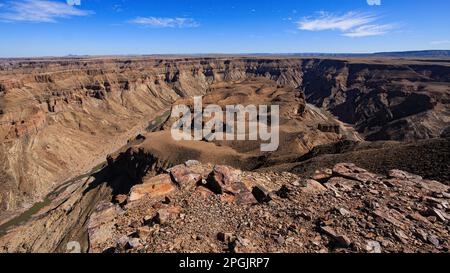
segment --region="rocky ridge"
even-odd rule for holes
[[[260,173],[244,172],[227,166],[202,164],[196,161],[189,161],[184,164],[167,169],[162,175],[144,177],[143,183],[132,187],[129,194],[120,196],[114,203],[100,203],[88,221],[89,252],[237,252],[241,253],[256,252],[365,252],[373,253],[390,252],[448,252],[450,244],[449,214],[450,187],[435,181],[430,181],[400,170],[391,170],[386,176],[374,174],[349,163],[339,163],[332,169],[317,170],[312,177],[299,177],[290,173]]]

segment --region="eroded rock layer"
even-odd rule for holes
[[[450,68],[447,62],[429,62],[425,60],[267,58],[245,57],[184,58],[136,58],[87,58],[12,60],[0,60],[0,194],[0,222],[12,213],[31,206],[67,180],[79,181],[66,189],[74,193],[53,200],[51,210],[42,209],[29,225],[8,234],[10,241],[3,248],[9,251],[60,251],[71,238],[85,238],[88,227],[87,221],[99,202],[116,198],[123,201],[132,185],[142,183],[144,178],[163,172],[169,167],[193,158],[213,164],[224,164],[246,170],[275,166],[301,174],[304,170],[294,163],[317,146],[343,141],[380,140],[412,140],[448,137],[449,120]],[[190,103],[190,97],[202,94],[208,103],[223,105],[231,103],[252,104],[279,104],[281,108],[280,149],[273,153],[260,153],[260,142],[173,142],[169,135],[170,121],[164,122],[172,106],[177,103]],[[107,154],[112,154],[108,159],[109,167],[104,169],[88,182],[78,176],[106,162]],[[46,241],[36,240],[38,235],[54,227],[54,240]],[[423,173],[430,177],[441,178],[436,174],[440,169],[435,171],[427,169]],[[161,182],[160,187],[165,194],[173,189],[166,183]],[[264,190],[254,197],[264,199]],[[333,158],[332,165],[340,158]],[[163,122],[161,128],[154,125]],[[334,233],[327,229],[326,234]]]

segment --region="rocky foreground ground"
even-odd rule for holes
[[[260,173],[244,172],[225,166],[202,164],[196,161],[190,161],[169,169],[161,175],[145,177],[142,184],[134,186],[128,195],[117,195],[113,203],[101,203],[89,220],[88,227],[90,252],[233,252],[237,253],[258,252],[367,252],[371,253],[400,252],[449,252],[450,242],[449,211],[450,187],[439,182],[426,180],[419,176],[399,170],[391,170],[386,176],[371,173],[352,164],[342,162],[331,169],[318,170],[311,178],[299,177],[290,173]]]

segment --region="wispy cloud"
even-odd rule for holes
[[[364,25],[351,30],[347,32],[342,34],[343,36],[350,37],[362,37],[377,36],[385,34],[395,27],[395,25],[391,24],[386,24],[384,25]]]
[[[20,1],[9,2],[2,7],[5,11],[0,13],[0,21],[15,22],[21,21],[30,22],[55,22],[61,18],[67,18],[77,16],[86,16],[93,13],[90,11],[82,10],[75,7],[75,5],[70,5],[66,3],[43,0],[18,0]]]
[[[301,21],[298,22],[299,29],[304,30],[314,31],[331,30],[335,30],[346,31],[353,28],[375,21],[376,17],[372,15],[368,14],[364,14],[352,12],[349,12],[343,15],[337,15],[325,12],[320,12],[319,17],[315,18],[305,18]]]
[[[316,31],[333,30],[342,32],[342,35],[348,37],[363,37],[383,35],[393,28],[394,28],[394,24],[376,24],[376,22],[379,18],[375,15],[369,13],[351,12],[339,15],[326,12],[320,12],[318,17],[313,18],[309,17],[297,22],[299,30]]]
[[[81,4],[81,0],[66,0],[67,4],[73,6],[75,5],[80,6]]]
[[[371,6],[380,6],[381,4],[381,0],[367,0],[367,4]]]
[[[190,18],[176,18],[156,17],[138,17],[134,19],[129,22],[135,24],[139,25],[152,27],[159,28],[192,28],[197,27],[200,25],[194,19]]]

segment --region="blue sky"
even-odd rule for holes
[[[0,0],[0,57],[51,56],[61,56],[71,54],[107,55],[120,54],[247,53],[281,53],[304,52],[349,53],[433,49],[450,49],[450,1],[444,0],[289,0],[283,1],[253,0],[66,0]]]

